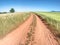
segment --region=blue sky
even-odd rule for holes
[[[55,10],[56,11],[60,11],[60,0],[0,0],[0,12],[9,12],[10,9],[13,8],[18,12],[27,11],[50,11]]]

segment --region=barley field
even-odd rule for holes
[[[12,31],[25,21],[29,16],[29,13],[24,13],[26,12],[22,13],[10,13],[4,14],[0,14],[0,37],[2,37],[6,35],[7,34]]]

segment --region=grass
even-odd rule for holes
[[[44,15],[57,21],[60,21],[60,12],[42,12],[38,14],[43,14]]]
[[[10,32],[14,29],[16,28],[29,17],[29,13],[10,13],[6,14],[0,14],[0,37],[2,37],[9,33]]]

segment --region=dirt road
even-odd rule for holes
[[[28,18],[30,19],[28,19],[21,25],[16,29],[7,35],[6,34],[6,38],[5,36],[4,38],[0,40],[0,45],[59,45],[53,34],[48,30],[50,29],[47,29],[45,25],[42,23],[41,19],[40,19],[34,14],[30,14],[32,15]]]

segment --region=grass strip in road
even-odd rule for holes
[[[27,39],[25,45],[29,45],[31,42],[31,45],[35,44],[34,43],[34,34],[36,23],[36,18],[34,14],[33,17],[33,21],[31,25],[30,26],[30,30],[27,34]]]

